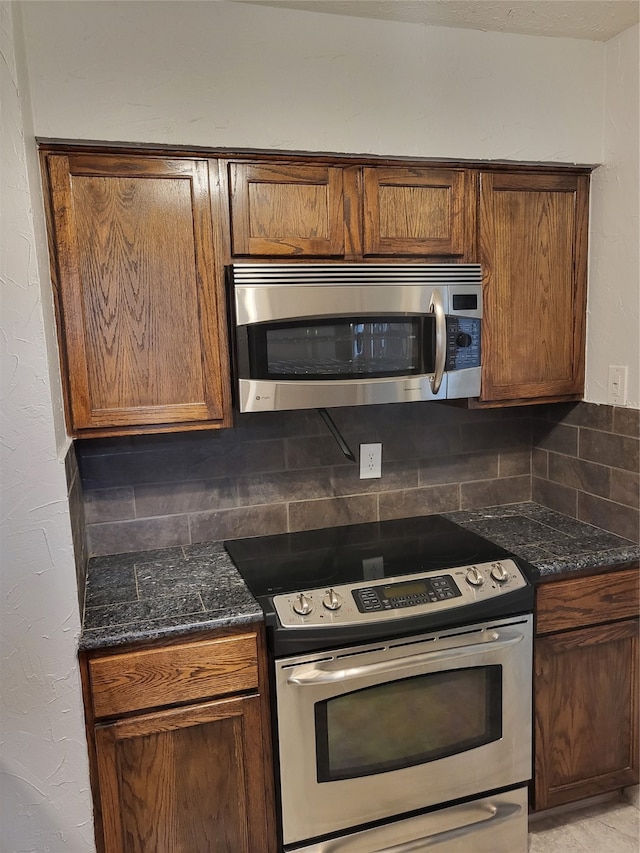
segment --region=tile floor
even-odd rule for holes
[[[614,799],[594,803],[569,811],[559,811],[546,816],[534,816],[529,823],[529,853],[637,853],[640,849],[640,807],[637,788],[625,797],[621,796]]]

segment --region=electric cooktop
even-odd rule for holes
[[[526,576],[526,564],[501,547],[439,515],[426,516],[227,541],[224,545],[247,585],[265,613],[269,645],[276,655],[366,641],[391,634],[395,636],[446,626],[459,626],[477,620],[532,611],[533,589]]]

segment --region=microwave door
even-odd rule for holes
[[[437,314],[407,316],[387,315],[329,318],[306,318],[300,320],[254,324],[238,330],[240,411],[260,411],[280,409],[316,408],[422,400],[444,399],[446,392],[446,374],[440,377],[437,390],[432,389],[436,355],[435,332]]]
[[[248,333],[250,340],[250,376],[257,379],[301,381],[346,380],[395,378],[432,372],[435,352],[431,327],[434,321],[432,316],[399,317],[391,315],[327,318],[310,318],[282,323],[266,323],[250,327]]]

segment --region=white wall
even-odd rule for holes
[[[32,215],[31,198],[13,34],[12,5],[3,1],[0,5],[0,160],[0,273],[2,305],[0,316],[1,401],[2,411],[0,534],[0,569],[2,648],[0,708],[2,753],[0,768],[0,850],[4,853],[39,851],[74,853],[93,849],[91,812],[84,729],[76,655],[79,620],[64,463],[57,458],[37,259],[38,249]]]
[[[36,133],[43,136],[219,146],[237,146],[444,157],[601,162],[604,45],[593,42],[488,33],[354,18],[222,2],[132,2],[27,2],[24,9]]]
[[[604,165],[594,173],[592,187],[592,205],[590,247],[590,276],[587,332],[587,376],[585,398],[592,402],[607,402],[608,365],[624,364],[629,367],[628,406],[640,409],[640,228],[639,211],[640,174],[639,57],[640,27],[635,26],[606,43],[606,82],[604,124]]]

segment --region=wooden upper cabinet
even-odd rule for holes
[[[473,246],[468,243],[474,230],[467,225],[475,210],[475,200],[471,186],[471,174],[463,169],[423,168],[406,166],[389,168],[379,167],[365,167],[363,181],[364,224],[363,247],[364,255],[445,256],[472,259]]]
[[[231,253],[235,256],[279,257],[283,256],[336,257],[350,259],[380,256],[452,257],[472,260],[475,207],[472,172],[464,169],[346,165],[267,163],[238,163],[229,163],[231,222]]]
[[[483,172],[480,177],[479,260],[482,265],[484,290],[482,401],[526,401],[580,398],[583,392],[586,300],[588,209],[588,175],[519,172]]]
[[[231,253],[235,256],[342,256],[345,251],[345,233],[343,199],[343,169],[320,164],[312,165],[230,163],[229,167],[231,219]]]
[[[589,176],[586,170],[562,170],[454,165],[318,157],[205,159],[193,155],[107,149],[99,153],[53,145],[42,156],[67,421],[70,434],[81,437],[231,426],[232,421],[230,375],[224,291],[224,265],[241,258],[342,260],[347,262],[406,261],[481,263],[484,277],[483,361],[480,407],[581,398],[583,393]]]
[[[51,204],[52,265],[65,376],[69,427],[72,434],[83,435],[153,431],[148,427],[199,428],[224,424],[228,406],[225,325],[220,287],[221,270],[215,257],[209,169],[207,160],[169,159],[126,155],[48,154],[44,159]]]

